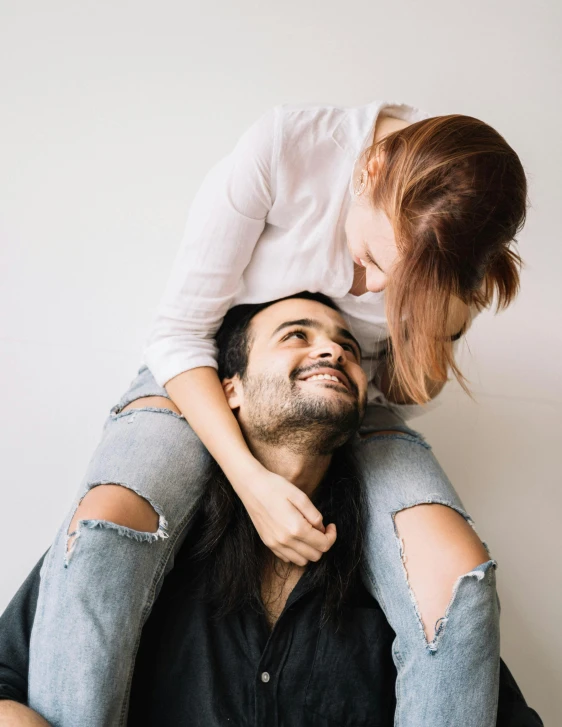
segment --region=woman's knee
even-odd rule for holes
[[[83,527],[115,531],[121,536],[148,543],[175,537],[190,519],[199,499],[210,456],[174,403],[164,396],[150,395],[135,399],[121,409],[114,408],[105,426],[102,438],[91,459],[81,486],[77,505],[66,530],[65,568],[68,564]]]
[[[80,533],[80,526],[86,524],[99,526],[117,530],[123,535],[132,537],[138,540],[153,540],[168,536],[162,527],[161,516],[150,502],[139,494],[126,486],[111,483],[95,485],[86,493],[80,501],[67,530],[66,551],[66,558],[70,555],[74,542]]]
[[[471,522],[451,506],[435,503],[422,503],[393,513],[396,537],[400,540],[401,555],[407,581],[419,613],[428,642],[433,642],[439,628],[438,624],[444,617],[452,603],[459,579],[468,575],[474,575],[478,580],[482,580],[484,572],[475,568],[490,563],[497,566],[496,561],[491,561],[489,552],[477,534]]]

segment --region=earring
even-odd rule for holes
[[[356,196],[360,196],[364,191],[367,185],[369,174],[367,168],[363,168],[359,181],[355,188],[354,192]]]

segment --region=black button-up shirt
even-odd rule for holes
[[[396,673],[390,652],[394,634],[377,602],[359,582],[348,596],[339,631],[330,622],[320,630],[321,590],[311,586],[306,571],[294,589],[271,632],[264,616],[249,608],[219,619],[212,618],[211,607],[196,595],[194,585],[200,567],[188,555],[200,526],[196,523],[177,555],[173,570],[168,574],[142,633],[131,689],[128,724],[132,727],[227,727],[394,727]],[[26,703],[29,638],[36,606],[42,557],[0,618],[0,697]],[[535,711],[529,708],[503,660],[501,664],[498,727],[538,727],[543,724]]]

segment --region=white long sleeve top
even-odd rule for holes
[[[343,311],[350,329],[362,346],[363,366],[369,381],[368,403],[379,403],[396,410],[406,420],[437,406],[440,395],[424,406],[391,404],[371,381],[389,332],[384,309],[384,292],[350,295],[355,270],[346,243],[344,225],[352,194],[352,175],[356,160],[370,141],[379,113],[414,122],[431,115],[407,104],[379,100],[363,106],[350,108],[319,105],[280,105],[265,113],[242,135],[232,152],[209,170],[191,205],[184,234],[163,295],[153,319],[142,358],[161,387],[177,374],[200,366],[217,367],[217,347],[214,337],[228,309],[234,305],[270,301],[306,290],[329,295]]]

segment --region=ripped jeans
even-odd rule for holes
[[[37,609],[30,640],[29,706],[45,717],[53,727],[115,727],[127,724],[129,691],[142,627],[183,542],[202,491],[202,482],[211,457],[182,415],[157,407],[122,409],[137,398],[155,395],[170,398],[144,364],[119,402],[112,408],[75,500],[43,562]],[[397,512],[422,503],[439,503],[455,509],[474,527],[459,498],[422,435],[409,428],[395,412],[379,405],[369,406],[361,428],[353,443],[366,487],[369,512],[364,583],[379,602],[396,634],[392,652],[397,671],[395,727],[493,727],[496,723],[499,682],[499,605],[495,579],[496,561],[491,559],[457,579],[446,611],[436,624],[434,639],[427,641],[415,595],[408,582],[401,543],[394,518]],[[71,548],[67,553],[68,529],[79,503],[92,487],[111,483],[130,488],[152,504],[160,520],[156,532],[142,532],[104,520],[80,520]]]

